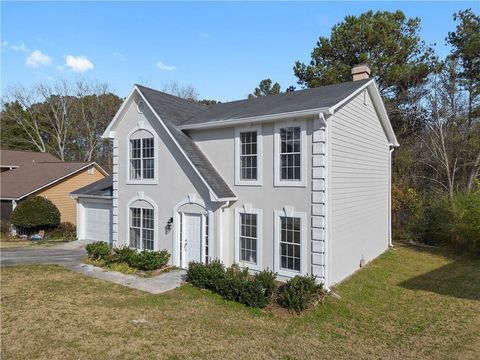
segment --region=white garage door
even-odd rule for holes
[[[91,240],[111,242],[112,218],[112,205],[111,201],[107,202],[103,202],[83,201],[83,208],[84,219],[83,223],[84,229],[84,239]]]

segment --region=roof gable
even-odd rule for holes
[[[94,162],[87,163],[85,162],[37,162],[21,166],[11,170],[0,173],[0,179],[1,183],[0,192],[0,198],[5,199],[13,199],[18,200],[23,198],[46,187],[54,184],[90,166],[94,166],[104,174],[106,174],[104,170]]]

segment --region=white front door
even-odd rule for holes
[[[198,262],[202,262],[202,215],[198,214],[184,214],[184,229],[185,229],[183,242],[185,251],[184,253],[186,262],[185,262],[184,266],[188,266],[189,263],[193,261]]]

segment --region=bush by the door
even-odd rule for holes
[[[94,242],[86,246],[86,250],[89,258],[93,260],[100,260],[108,264],[127,264],[129,267],[144,271],[149,271],[163,268],[167,265],[170,259],[170,255],[167,250],[155,251],[146,250],[139,252],[128,247],[112,248],[108,243],[102,242]]]

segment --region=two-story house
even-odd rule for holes
[[[105,132],[103,137],[113,139],[113,246],[127,245],[140,249],[166,249],[171,252],[173,265],[187,267],[189,262],[219,259],[227,265],[235,262],[252,270],[273,269],[282,279],[301,274],[313,274],[328,286],[340,281],[386,250],[390,243],[390,181],[391,153],[398,145],[379,91],[366,66],[362,65],[352,69],[354,81],[345,83],[208,106],[188,101],[136,84]]]

